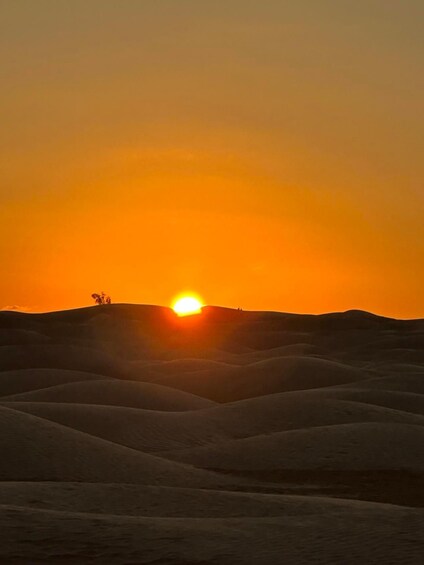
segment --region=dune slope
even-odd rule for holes
[[[312,316],[270,312],[248,312],[208,306],[198,317],[178,318],[168,308],[120,304],[44,314],[0,313],[0,562],[7,564],[131,564],[218,565],[283,564],[362,565],[366,563],[421,564],[424,551],[424,320],[394,320],[359,311]]]

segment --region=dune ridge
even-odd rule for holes
[[[312,316],[273,312],[248,312],[208,306],[199,317],[178,319],[170,309],[153,306],[116,305],[42,314],[0,312],[0,522],[1,528],[0,561],[8,564],[49,563],[227,564],[276,563],[308,564],[421,563],[424,546],[424,357],[424,320],[394,320],[359,311]]]

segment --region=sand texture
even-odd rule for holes
[[[394,320],[359,311],[313,316],[266,312],[247,312],[207,306],[199,316],[178,319],[169,309],[152,306],[114,305],[45,314],[0,313],[0,564],[200,565],[421,564],[424,559],[424,320]]]

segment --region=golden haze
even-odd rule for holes
[[[201,294],[207,303],[254,309],[318,312],[360,308],[398,317],[424,317],[424,214],[422,142],[422,53],[420,28],[421,2],[387,4],[383,19],[371,8],[325,3],[318,9],[305,2],[221,3],[182,2],[128,3],[74,1],[70,12],[65,3],[19,2],[2,6],[1,63],[7,85],[0,93],[2,111],[0,211],[1,307],[16,306],[36,311],[89,305],[91,292],[106,290],[115,302],[140,302],[170,305],[174,296],[188,287]]]

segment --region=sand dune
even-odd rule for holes
[[[397,411],[407,412],[420,415],[424,415],[424,395],[421,394],[399,391],[372,389],[337,388],[331,389],[313,391],[318,395],[330,398],[337,398],[361,403],[387,407]]]
[[[0,313],[0,562],[8,565],[33,563],[170,564],[305,564],[422,563],[424,520],[424,394],[424,320],[393,320],[358,311],[317,316],[237,311],[208,306],[198,318],[178,319],[169,309],[150,306],[115,305],[44,314]]]
[[[222,429],[226,424],[229,431],[233,426],[235,434],[249,431],[246,435],[254,435],[254,432],[266,433],[275,431],[322,426],[341,423],[368,422],[389,422],[407,423],[420,425],[424,423],[423,416],[408,413],[399,408],[393,409],[369,403],[362,403],[359,398],[352,402],[348,397],[345,401],[343,395],[338,398],[325,398],[325,391],[318,391],[323,394],[315,394],[315,391],[288,392],[254,398],[227,404],[194,415],[198,420],[205,414],[208,421],[215,421]]]
[[[28,329],[10,329],[0,328],[0,346],[17,345],[40,344],[45,343],[49,341],[49,337],[46,336],[36,331]]]
[[[112,442],[145,452],[152,452],[196,446],[233,437],[225,434],[216,423],[205,418],[196,418],[196,412],[165,412],[154,410],[146,410],[115,406],[108,406],[76,404],[20,402],[3,403],[3,406],[37,416]]]
[[[222,444],[164,453],[163,456],[204,468],[226,470],[245,470],[304,469],[395,470],[424,471],[424,427],[404,424],[372,423],[354,423],[280,432],[227,442]]]
[[[408,374],[383,377],[377,377],[359,382],[347,384],[349,388],[353,387],[368,390],[376,389],[377,390],[398,391],[422,394],[424,394],[424,373],[420,374]]]
[[[13,482],[5,481],[0,483],[0,505],[12,505],[43,510],[58,510],[64,512],[134,516],[186,518],[243,518],[312,515],[318,512],[369,511],[378,515],[403,515],[407,509],[399,506],[318,496],[304,496],[280,494],[267,494],[251,492],[237,492],[208,489],[180,488],[135,484],[64,482]],[[419,511],[415,510],[412,514],[420,515]]]
[[[0,438],[3,461],[0,471],[0,480],[44,481],[49,480],[100,482],[185,485],[194,483],[198,486],[209,486],[221,483],[219,479],[186,466],[176,465],[168,461],[127,448],[22,412],[18,412],[3,406],[0,410]]]
[[[87,372],[58,369],[23,369],[14,371],[4,371],[0,372],[0,397],[22,393],[47,388],[58,385],[74,382],[78,382],[92,380],[104,380],[108,377]]]
[[[180,413],[138,409],[116,406],[47,402],[3,402],[3,406],[28,413],[113,442],[145,452],[155,452],[181,449],[223,442],[233,439],[244,438],[275,432],[326,426],[344,423],[379,422],[419,425],[424,426],[424,416],[369,404],[317,397],[306,398],[300,393],[285,393],[241,401],[211,409],[180,412]]]
[[[66,561],[73,563],[105,563],[105,556],[109,563],[219,563],[231,565],[249,563],[273,564],[281,562],[301,565],[319,561],[323,563],[382,563],[390,555],[390,563],[403,563],[407,555],[407,563],[418,564],[422,556],[422,546],[415,541],[421,537],[423,524],[422,515],[411,509],[354,507],[350,504],[336,508],[326,508],[322,501],[309,512],[262,518],[172,518],[133,516],[119,516],[108,514],[90,514],[31,509],[12,505],[5,505],[0,508],[0,518],[4,539],[0,551],[0,557],[8,559],[8,563],[58,563]],[[15,559],[10,559],[18,545],[20,549]],[[12,526],[19,523],[19,531]],[[104,548],[111,548],[107,555]],[[40,544],[40,532],[43,540]]]
[[[372,362],[369,366],[376,371],[380,372],[382,374],[404,375],[409,374],[423,374],[423,366],[418,364],[408,363],[396,363],[381,361],[379,362]]]
[[[155,382],[194,393],[219,402],[226,402],[284,391],[301,390],[354,382],[367,378],[369,375],[357,368],[332,361],[311,357],[294,357],[289,356],[268,359],[259,361],[240,367],[223,366],[207,370],[164,375],[157,377]]]
[[[1,370],[9,370],[43,368],[48,368],[65,369],[90,372],[103,374],[109,376],[120,376],[126,373],[125,365],[117,359],[105,352],[87,347],[80,347],[72,345],[68,345],[47,343],[47,344],[37,344],[5,346],[0,347],[0,364]]]
[[[148,367],[153,369],[159,379],[159,375],[178,375],[182,373],[187,373],[196,372],[204,370],[226,370],[231,369],[231,366],[227,363],[206,359],[188,359],[184,358],[182,359],[178,359],[167,361],[157,361],[153,364],[148,364],[144,365],[144,369]]]
[[[323,350],[312,344],[299,342],[281,346],[273,349],[257,350],[238,356],[238,361],[244,364],[248,362],[252,363],[260,360],[277,358],[285,356],[295,357],[310,356],[317,356],[319,357],[324,354]]]
[[[414,349],[416,348],[403,349],[405,348],[389,349],[379,350],[372,356],[373,359],[381,361],[383,360],[388,361],[399,362],[413,364],[420,364],[424,363],[424,351],[420,348]]]
[[[190,410],[212,405],[211,401],[191,394],[150,383],[110,380],[96,380],[73,382],[9,396],[4,396],[1,400],[8,401],[49,402],[97,404],[115,406],[124,406],[157,410],[167,410],[171,411]]]

